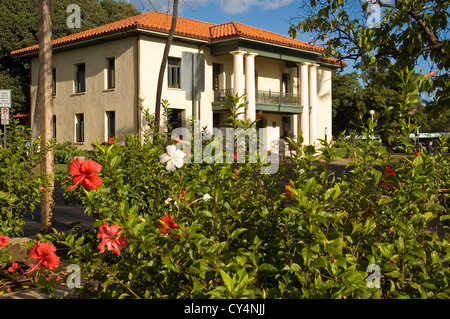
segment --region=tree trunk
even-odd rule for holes
[[[42,137],[41,152],[46,152],[41,162],[41,175],[43,180],[48,180],[44,191],[42,191],[41,204],[41,229],[43,233],[48,232],[53,225],[54,213],[54,205],[53,192],[54,188],[53,175],[53,150],[47,150],[48,145],[53,136],[53,125],[52,127],[53,111],[52,80],[53,73],[52,70],[52,37],[51,6],[52,0],[39,0],[38,7],[39,48],[39,69],[37,95],[34,119],[38,119],[39,123],[33,123],[33,128],[39,127],[40,131],[33,134]]]
[[[161,101],[162,89],[164,77],[165,72],[169,54],[171,44],[173,40],[176,27],[178,12],[178,0],[174,0],[173,5],[173,11],[171,28],[168,37],[165,47],[161,64],[158,80],[156,96],[155,111],[155,123],[157,131],[159,132],[160,126]]]

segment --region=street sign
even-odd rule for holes
[[[192,91],[195,91],[194,99],[199,102],[200,98],[200,93],[205,91],[205,55],[201,53],[182,52],[182,61],[181,69],[183,70],[182,75],[181,85],[181,89],[187,91],[186,99],[191,100],[193,96]]]
[[[9,108],[1,108],[1,118],[2,120],[7,119],[9,119]]]
[[[11,90],[0,90],[0,108],[11,108]]]

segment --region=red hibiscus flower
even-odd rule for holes
[[[178,144],[182,143],[182,141],[180,137],[178,136],[179,137],[175,137],[173,140]]]
[[[174,218],[173,216],[169,215],[164,215],[157,223],[157,228],[162,229],[159,231],[163,234],[168,234],[173,236],[177,238],[180,238],[180,236],[176,234],[171,233],[170,230],[173,229],[177,229],[181,228],[175,223]]]
[[[108,140],[108,144],[113,144],[115,140],[114,137],[110,137]]]
[[[257,113],[256,114],[255,119],[259,119],[262,115],[262,111],[261,110]]]
[[[386,167],[384,172],[383,179],[383,181],[386,177],[390,176],[394,176],[396,177],[397,175],[394,168]],[[393,188],[394,186],[393,184],[388,182],[382,181],[381,184],[384,188]]]
[[[41,265],[50,270],[55,270],[59,265],[60,259],[55,253],[57,248],[53,244],[49,243],[42,243],[39,241],[31,248],[30,252],[29,257],[37,260],[36,265],[34,265],[32,269],[27,272],[28,273],[32,271]]]
[[[75,158],[71,164],[69,169],[69,173],[73,176],[72,185],[66,190],[72,190],[76,188],[80,183],[87,191],[98,189],[102,183],[102,179],[96,174],[102,169],[101,165],[91,160],[84,161],[79,158]]]
[[[16,271],[19,267],[19,264],[17,262],[13,262],[11,267],[8,268],[8,272],[12,273]]]
[[[438,72],[439,71],[432,71],[428,73],[425,75],[425,78],[436,75]]]
[[[292,187],[291,182],[289,182],[285,187],[285,194],[288,195],[293,195],[292,191],[288,188]]]
[[[112,251],[118,255],[120,255],[120,249],[124,248],[127,244],[125,237],[121,234],[122,228],[116,225],[109,226],[107,222],[99,226],[99,231],[98,236],[101,241],[97,247],[99,248],[102,253],[105,251],[105,245],[108,250]]]
[[[0,235],[0,247],[4,246],[8,246],[9,244],[9,242],[10,238],[8,236]]]

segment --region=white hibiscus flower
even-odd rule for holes
[[[202,200],[203,198],[203,201],[207,202],[208,201],[212,198],[211,195],[210,196],[207,192],[205,195],[204,193]]]
[[[184,165],[184,161],[183,158],[187,155],[182,151],[177,149],[175,145],[170,145],[166,147],[167,153],[161,154],[160,157],[160,161],[162,164],[167,162],[167,163],[166,167],[167,171],[172,172],[176,170],[176,168],[180,168]]]

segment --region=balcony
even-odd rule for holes
[[[302,113],[303,108],[300,104],[300,98],[299,94],[275,92],[270,90],[266,91],[258,90],[256,93],[256,110],[259,111],[296,114]],[[212,103],[213,111],[229,110],[226,104],[228,98],[234,95],[233,89],[225,89],[214,91],[214,102]]]

